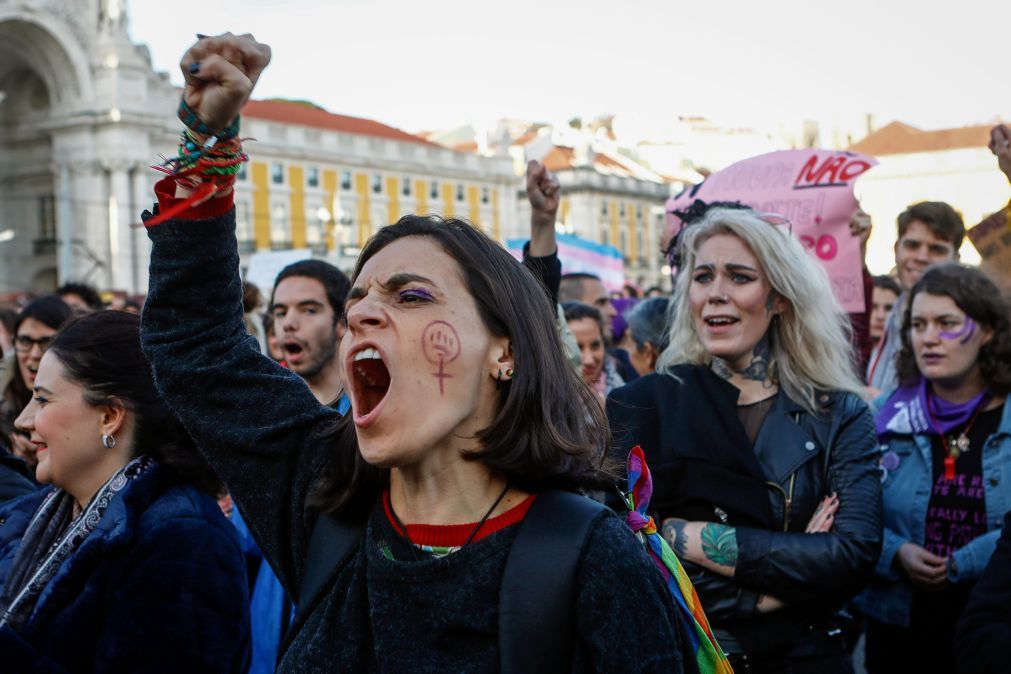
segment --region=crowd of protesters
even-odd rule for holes
[[[957,261],[966,227],[953,204],[915,203],[898,216],[894,275],[865,276],[866,310],[844,314],[821,267],[779,220],[735,202],[691,205],[666,249],[674,267],[673,290],[610,289],[592,272],[563,274],[554,234],[561,186],[538,161],[526,169],[532,232],[521,263],[466,221],[413,214],[382,229],[366,244],[350,277],[320,259],[297,262],[281,270],[268,294],[240,279],[229,168],[243,162],[238,114],[270,59],[270,49],[246,35],[200,38],[182,58],[184,147],[174,168],[188,176],[161,180],[145,221],[152,244],[148,297],[106,304],[87,284],[73,283],[0,312],[0,670],[22,672],[163,671],[259,673],[276,671],[731,672],[819,673],[923,671],[1001,672],[1011,670],[1011,408],[1011,308],[992,278]],[[998,124],[990,144],[1011,183],[1011,130]],[[849,227],[864,249],[872,223],[858,208]],[[863,638],[865,659],[854,663],[854,644]]]

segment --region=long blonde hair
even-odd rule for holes
[[[855,361],[850,339],[851,330],[848,318],[835,298],[826,272],[783,227],[771,226],[751,210],[714,208],[684,233],[682,263],[677,279],[668,346],[658,359],[657,370],[669,373],[673,366],[684,363],[710,366],[713,356],[705,350],[697,333],[689,301],[689,291],[698,250],[703,243],[714,236],[723,234],[737,237],[753,252],[775,292],[785,301],[785,309],[769,326],[772,355],[769,375],[788,396],[816,415],[820,410],[817,400],[819,392],[831,390],[849,391],[862,396],[863,386],[855,372]]]

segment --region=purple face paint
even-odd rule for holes
[[[444,366],[457,358],[460,353],[460,341],[457,333],[451,324],[440,320],[436,320],[427,325],[422,334],[422,341],[423,353],[428,361],[439,368],[437,373],[433,373],[439,383],[440,395],[444,395],[444,380],[453,376],[445,372]]]
[[[964,345],[972,338],[975,333],[977,325],[975,321],[967,316],[961,329],[956,332],[939,331],[939,336],[946,340],[952,341],[960,339],[959,344]]]

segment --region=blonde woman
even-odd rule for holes
[[[654,474],[653,504],[665,536],[689,572],[721,644],[738,671],[852,672],[834,609],[861,588],[872,569],[881,546],[881,497],[873,423],[853,369],[846,316],[833,297],[827,276],[788,231],[750,210],[713,209],[684,235],[683,261],[677,282],[669,344],[658,361],[656,372],[611,393],[606,407],[619,450],[641,444]]]

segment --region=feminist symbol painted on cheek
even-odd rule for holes
[[[971,317],[967,317],[961,329],[956,332],[940,331],[939,335],[946,340],[953,341],[957,339],[962,338],[959,343],[964,346],[974,336],[977,325]]]
[[[444,321],[439,320],[431,322],[424,330],[422,336],[422,345],[425,358],[431,363],[438,366],[438,372],[432,374],[437,378],[439,383],[440,395],[444,395],[444,380],[453,376],[445,372],[444,366],[457,358],[460,352],[460,340],[452,325]]]

